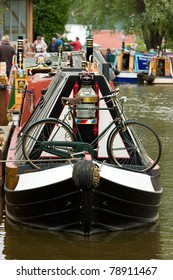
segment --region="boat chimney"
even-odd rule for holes
[[[92,64],[93,60],[93,38],[88,38],[87,40],[86,55],[86,60],[87,62],[91,62]]]
[[[23,40],[23,36],[18,36],[17,45],[17,63],[19,68],[22,69],[23,69],[23,53],[24,49]]]

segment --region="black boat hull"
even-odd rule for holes
[[[72,178],[50,185],[46,185],[42,187],[23,190],[10,190],[5,187],[6,212],[8,217],[14,221],[29,225],[34,227],[47,229],[53,231],[69,231],[85,235],[90,235],[96,232],[122,230],[142,226],[156,222],[158,218],[158,211],[160,204],[162,190],[158,178],[153,180],[153,185],[156,186],[156,190],[148,191],[133,188],[119,184],[101,177],[98,187],[90,186],[76,186]]]

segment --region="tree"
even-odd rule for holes
[[[92,24],[95,29],[101,28],[105,25],[111,29],[116,29],[120,28],[124,30],[125,35],[128,34],[134,34],[138,35],[143,36],[144,41],[148,50],[152,48],[156,50],[157,46],[161,47],[163,39],[164,38],[166,42],[170,42],[170,36],[172,33],[171,27],[171,23],[173,15],[173,0],[155,0],[154,2],[151,0],[115,0],[107,0],[106,2],[103,0],[93,0],[87,1],[79,0],[75,0],[72,7],[73,13],[76,17],[76,21],[79,23],[88,24]]]
[[[5,11],[9,10],[5,7],[0,7],[0,25],[4,24],[3,23],[3,15],[5,12]]]
[[[65,31],[65,26],[68,20],[69,16],[71,1],[72,0],[49,0],[51,1],[43,0],[33,0],[34,20],[34,39],[38,36],[44,35],[46,38],[47,43],[51,41],[51,38],[55,36],[56,38],[56,33],[63,34]]]

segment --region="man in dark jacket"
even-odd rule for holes
[[[6,35],[2,37],[2,41],[0,47],[0,62],[6,62],[6,73],[8,78],[9,78],[11,67],[12,67],[13,55],[15,55],[15,51],[13,47],[10,44],[9,40],[9,36],[7,35]]]
[[[48,46],[48,52],[58,52],[58,47],[59,47],[56,41],[56,39],[57,38],[53,37],[51,42]]]

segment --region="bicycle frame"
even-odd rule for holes
[[[68,101],[63,105],[68,105],[68,110],[63,114],[63,118],[57,119],[52,118],[48,119],[44,119],[33,124],[29,128],[24,137],[24,141],[23,148],[25,157],[32,162],[34,156],[40,156],[42,152],[46,152],[48,154],[42,154],[44,162],[44,156],[51,158],[51,154],[61,159],[70,158],[83,157],[84,154],[89,153],[93,157],[97,156],[102,157],[100,152],[103,144],[96,145],[108,132],[107,141],[107,150],[108,158],[114,163],[121,167],[126,167],[131,170],[149,170],[155,166],[160,158],[161,154],[161,143],[156,133],[151,128],[146,125],[133,120],[127,120],[123,113],[123,108],[115,96],[108,95],[99,99],[110,97],[105,103],[112,101],[112,106],[110,107],[88,106],[80,106],[80,102],[75,98],[68,98],[64,97],[62,101]],[[89,133],[93,123],[97,123],[95,118],[98,117],[95,110],[108,110],[112,116],[112,120],[109,119],[109,122],[95,138],[94,131],[91,136],[87,134]],[[79,110],[90,110],[91,114],[87,113],[86,118],[92,120],[88,122],[91,126],[83,130],[88,124],[82,124],[81,121],[84,118],[78,116],[85,116],[85,114],[80,114]],[[36,132],[38,137],[38,128],[41,138],[33,138],[32,134]],[[155,150],[148,147],[148,143],[154,143]],[[34,139],[31,142],[33,150],[33,156],[31,153],[30,139]],[[151,140],[148,142],[148,138],[144,136],[148,134]],[[70,116],[71,122],[67,121]],[[37,165],[33,164],[31,165],[35,167]],[[152,164],[151,158],[154,160]]]
[[[113,130],[116,128],[116,124],[120,121],[122,120],[123,121],[121,116],[119,114],[119,116],[113,119],[103,130],[90,144],[93,148],[99,141],[99,140],[103,138],[106,133],[108,133],[108,132],[113,125],[115,125],[114,129]],[[70,118],[71,117],[75,128],[77,133],[76,132],[77,141],[82,142],[83,142],[83,140],[76,121],[75,117],[73,113],[74,108],[71,106],[69,106],[69,109],[63,120],[60,121],[64,122],[69,125],[66,120],[70,114]],[[116,109],[113,107],[101,108],[97,107],[93,109],[96,110],[106,110],[113,111]],[[82,108],[78,107],[78,110],[85,110]]]

